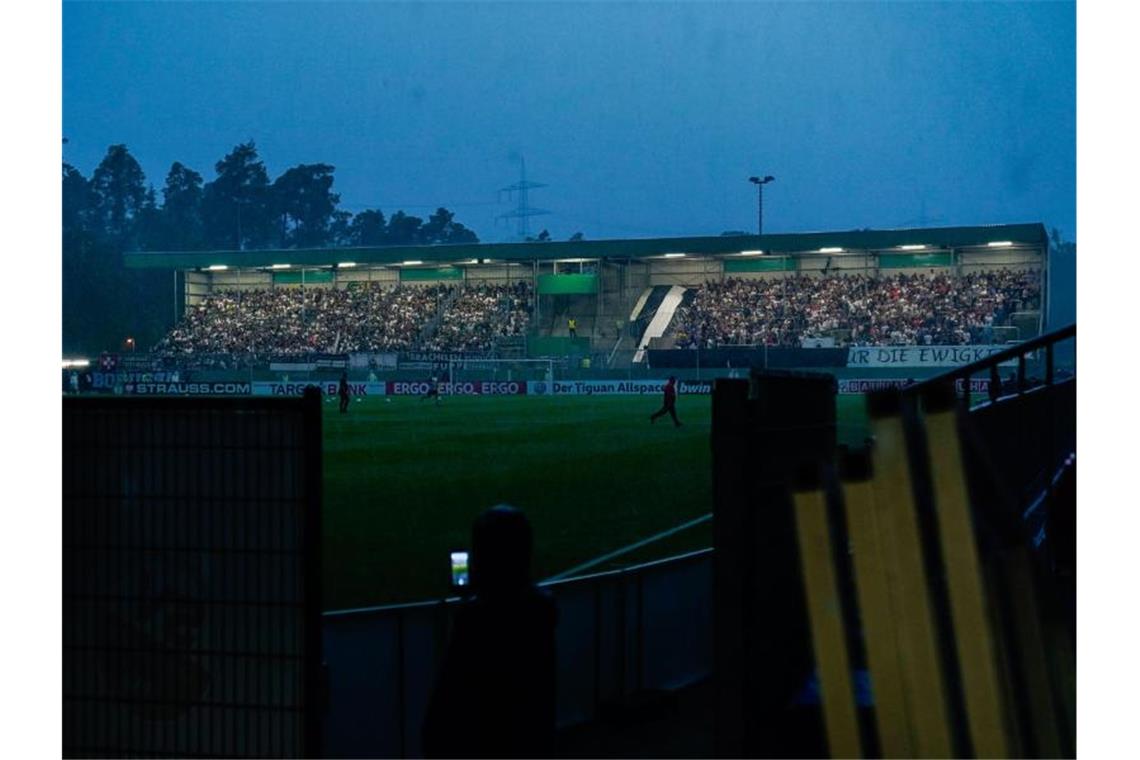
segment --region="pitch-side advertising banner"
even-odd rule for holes
[[[542,381],[530,381],[528,392],[532,395],[653,395],[663,393],[664,379],[634,380],[595,380],[546,382]],[[712,393],[712,380],[687,381],[678,380],[678,391],[679,395],[707,395]]]
[[[298,396],[303,395],[305,388],[311,385],[316,385],[324,396],[337,396],[339,389],[339,381],[306,382],[252,382],[252,396]],[[349,382],[348,387],[351,397],[385,396],[386,388],[384,382]]]
[[[528,383],[524,381],[462,381],[457,383],[442,382],[438,384],[438,390],[441,395],[525,395],[528,391]],[[428,392],[432,386],[431,382],[423,381],[386,381],[386,392],[390,395],[422,395]]]
[[[960,345],[956,346],[905,346],[853,347],[848,349],[847,368],[872,367],[889,367],[893,368],[920,367],[950,367],[963,366],[986,358],[1009,347],[1002,345]],[[1014,359],[1007,363],[1016,363]]]
[[[882,378],[870,379],[849,378],[837,380],[838,393],[846,395],[855,394],[865,394],[880,390],[896,388],[901,390],[916,381],[909,379],[886,379]],[[989,386],[988,380],[983,378],[970,379],[970,391],[976,393],[983,393],[987,391]],[[955,381],[956,390],[960,393],[964,387],[964,380],[960,378]]]
[[[246,381],[232,382],[128,382],[122,386],[123,393],[130,395],[173,396],[246,396],[251,394],[251,383]]]

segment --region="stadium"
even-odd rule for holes
[[[460,543],[475,509],[505,501],[533,510],[541,533],[560,540],[537,551],[541,576],[555,576],[707,515],[711,495],[706,439],[712,378],[745,375],[750,368],[828,371],[839,379],[841,438],[856,445],[867,435],[861,395],[869,390],[924,378],[1041,334],[1047,312],[1048,240],[1042,224],[973,227],[653,239],[349,249],[126,253],[127,267],[168,269],[178,296],[176,325],[156,347],[103,358],[112,371],[77,372],[80,388],[132,395],[197,394],[299,395],[308,384],[320,385],[330,402],[326,428],[326,492],[327,604],[334,609],[431,597],[447,592],[446,579],[421,563]],[[592,567],[610,567],[710,545],[709,525],[699,524]],[[670,436],[645,424],[667,376],[678,376],[683,427]],[[355,402],[344,416],[332,409],[342,371]],[[445,466],[450,478],[425,482],[421,472],[428,466]],[[435,376],[446,403],[421,403]],[[401,538],[394,552],[387,540],[394,530]],[[384,508],[399,493],[402,509]]]
[[[146,408],[186,415],[190,396],[253,413],[274,399],[322,396],[317,433],[319,526],[305,529],[318,546],[320,588],[305,592],[320,601],[323,659],[333,676],[330,710],[321,723],[290,729],[302,744],[321,734],[324,755],[417,755],[425,695],[411,684],[435,667],[442,624],[435,606],[455,591],[446,557],[469,544],[469,525],[491,504],[524,508],[535,531],[534,574],[558,594],[560,609],[559,726],[577,726],[635,694],[682,687],[708,679],[714,634],[708,586],[722,599],[724,578],[714,571],[711,546],[726,563],[738,551],[724,526],[733,514],[724,467],[749,447],[717,448],[735,421],[755,412],[775,432],[756,447],[760,473],[791,451],[812,451],[811,430],[832,430],[826,451],[853,452],[891,439],[873,399],[953,380],[953,395],[981,406],[1054,388],[1075,373],[1071,334],[1045,334],[1049,319],[1049,240],[1042,224],[679,238],[336,249],[125,253],[127,267],[169,271],[176,304],[169,332],[156,344],[64,364],[65,394],[138,400]],[[238,452],[190,465],[191,477],[211,478],[255,461]],[[675,421],[659,420],[662,393],[676,379]],[[744,391],[750,400],[783,398],[782,408],[747,412]],[[377,684],[344,677],[357,668],[377,676]],[[830,404],[834,416],[813,428],[812,417]],[[766,553],[775,558],[797,542],[792,538]],[[1060,747],[1065,738],[1037,738],[1040,747]],[[716,652],[734,647],[716,638]]]

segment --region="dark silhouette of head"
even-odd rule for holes
[[[532,532],[528,519],[522,511],[507,505],[499,505],[487,510],[475,520],[472,531],[471,586],[475,594],[483,598],[515,594],[529,587],[531,582]]]

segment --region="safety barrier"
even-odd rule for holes
[[[607,706],[619,705],[638,691],[679,688],[707,678],[712,670],[712,549],[707,549],[628,568],[541,584],[556,599],[559,613],[557,632],[558,681],[557,720],[560,728],[595,719]],[[324,649],[328,683],[324,753],[328,757],[382,757],[420,755],[420,728],[458,598],[439,601],[330,612],[323,616]]]

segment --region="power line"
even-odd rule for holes
[[[526,178],[525,159],[520,156],[521,174],[519,182],[505,188],[500,189],[499,194],[507,193],[509,199],[512,194],[517,193],[518,197],[518,204],[515,210],[499,215],[497,219],[507,219],[514,218],[518,219],[518,235],[520,239],[525,239],[528,235],[528,220],[530,216],[551,214],[549,210],[531,207],[529,203],[529,190],[548,186],[544,183],[528,182]]]

